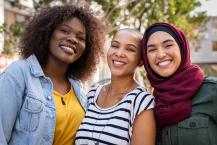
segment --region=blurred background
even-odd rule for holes
[[[151,24],[157,22],[169,22],[175,25],[184,31],[190,41],[191,49],[191,58],[192,62],[199,65],[203,68],[207,75],[217,76],[217,0],[0,0],[0,73],[12,62],[20,58],[18,45],[19,39],[22,34],[23,24],[38,10],[43,7],[72,3],[82,6],[88,6],[93,10],[106,26],[108,33],[105,48],[105,55],[101,57],[101,61],[97,68],[95,75],[84,85],[87,90],[91,86],[104,83],[109,81],[110,76],[105,56],[110,44],[111,37],[118,29],[128,27],[136,29],[143,33],[146,27]],[[145,86],[151,91],[151,88],[146,76],[144,68],[138,68],[134,78],[142,85]]]

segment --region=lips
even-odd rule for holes
[[[162,66],[163,67],[168,65],[173,61],[171,60],[164,60],[166,61],[161,61],[157,63],[158,66]]]
[[[122,66],[126,64],[127,63],[119,60],[112,60],[112,62],[114,66],[118,66],[118,67]]]
[[[67,53],[72,55],[73,54],[77,53],[77,52],[75,48],[67,45],[60,45],[61,48]]]

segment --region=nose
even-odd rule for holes
[[[117,57],[124,57],[125,56],[124,51],[124,50],[120,48],[118,49],[117,49],[116,53],[115,53]]]
[[[165,57],[166,56],[166,52],[162,49],[159,49],[157,53],[157,57],[160,58],[160,59]]]
[[[76,38],[75,34],[69,34],[71,35],[67,36],[67,41],[72,44],[77,44],[78,42],[77,38]]]

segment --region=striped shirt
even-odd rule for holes
[[[124,98],[115,105],[111,107],[107,108],[100,108],[96,103],[97,98],[101,89],[104,86],[99,86],[90,90],[87,95],[88,101],[89,106],[85,116],[77,132],[75,143],[77,145],[93,145],[97,144],[103,145],[107,144],[112,145],[129,145],[132,134],[132,127],[135,117],[143,111],[154,107],[154,97],[147,93],[145,89],[140,86],[131,91],[127,94],[126,94]]]

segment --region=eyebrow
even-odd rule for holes
[[[163,41],[163,43],[172,42],[174,42],[174,40],[170,39],[166,39],[168,40]]]
[[[69,28],[72,29],[70,26],[64,23],[63,23],[59,26],[64,26]],[[84,35],[86,35],[85,31],[80,31],[78,32]]]
[[[133,46],[131,47],[137,48],[135,45],[131,44],[126,44],[129,46]]]
[[[162,42],[163,44],[169,42],[174,42],[174,40],[170,39],[166,39],[168,40],[165,40]],[[149,44],[151,45],[147,45],[147,48],[151,47],[155,47],[155,45],[153,44]]]
[[[115,40],[111,40],[113,41],[110,43],[114,43],[112,42],[116,43],[120,44],[121,43]],[[126,45],[136,47],[134,48],[138,48],[133,44],[126,44]]]

